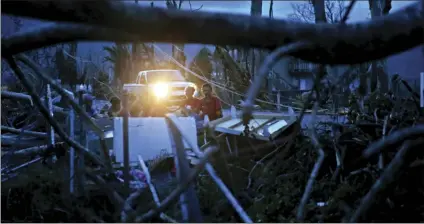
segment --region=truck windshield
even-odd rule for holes
[[[150,83],[165,82],[169,82],[186,81],[179,71],[151,71],[147,72],[147,82]]]

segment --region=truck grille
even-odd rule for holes
[[[185,89],[185,87],[172,87],[172,91],[184,91]]]

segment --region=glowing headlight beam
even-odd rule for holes
[[[153,86],[153,92],[155,96],[159,98],[163,98],[167,96],[168,94],[168,85],[163,83],[158,83]]]

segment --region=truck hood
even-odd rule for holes
[[[189,82],[179,81],[181,82],[169,82],[168,85],[172,87],[182,87],[186,88],[185,87],[190,85],[194,85],[193,83]]]
[[[172,87],[185,87],[190,85],[194,85],[194,83],[185,81],[179,81],[177,82],[167,82],[168,85]],[[141,84],[127,83],[129,84],[124,84],[124,87],[135,88],[142,86],[146,86],[145,84]]]
[[[170,93],[170,95],[179,96],[183,96],[185,95],[184,90],[187,86],[194,85],[194,83],[185,81],[181,81],[177,82],[167,82],[166,84],[172,89]],[[151,85],[137,84],[124,84],[124,89],[129,91],[132,92],[141,92],[148,89],[144,89],[147,87]]]

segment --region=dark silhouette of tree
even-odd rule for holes
[[[96,78],[93,83],[93,90],[94,96],[98,99],[108,99],[111,92],[111,90],[109,86],[110,82],[110,78],[108,74],[107,73],[103,71],[99,71]]]
[[[66,46],[66,45],[61,48],[56,48],[55,61],[55,66],[58,74],[58,78],[62,80],[62,84],[67,85],[73,87],[78,84],[84,83],[87,73],[85,69],[79,74],[78,72],[76,56],[77,56],[77,43],[71,43]]]
[[[120,87],[120,83],[125,83],[129,82],[130,78],[129,74],[131,69],[131,53],[130,49],[128,45],[124,44],[115,43],[113,46],[109,47],[104,47],[104,50],[109,54],[104,58],[104,62],[109,62],[112,64],[114,71],[114,76],[112,81],[113,85]]]
[[[211,61],[211,56],[212,56],[210,51],[208,48],[204,47],[198,53],[190,64],[189,67],[192,71],[204,77],[208,80],[211,80],[212,73],[213,71],[213,67]],[[203,84],[205,82],[191,74],[188,74],[188,80],[194,83],[199,86]]]

